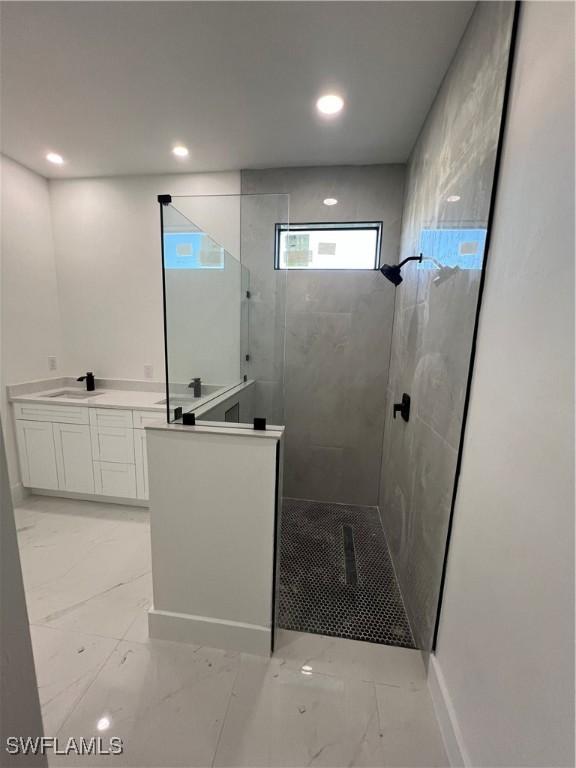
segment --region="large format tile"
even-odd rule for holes
[[[336,766],[363,765],[382,765],[377,707],[373,684],[289,669],[280,662],[267,662],[256,657],[243,656],[214,762],[215,766],[296,766],[313,765]]]
[[[27,574],[40,568],[38,563],[25,565],[24,570],[29,617],[32,623],[51,624],[78,610],[84,611],[88,602],[109,596],[115,591],[140,579],[150,571],[150,553],[149,530],[143,526],[116,525],[95,543],[92,539],[80,553],[74,554],[68,562],[68,568],[56,576],[48,577],[29,588]],[[60,555],[65,561],[69,555],[62,549]]]
[[[148,644],[121,642],[107,662],[85,696],[59,732],[60,739],[98,736],[122,738],[124,748],[123,755],[85,758],[89,762],[101,762],[106,765],[139,766],[206,766],[211,764],[238,668],[239,657],[219,650],[175,643],[156,641]],[[106,731],[98,730],[97,724],[104,717],[110,722]],[[62,764],[72,763],[61,757]]]
[[[436,719],[428,687],[375,685],[379,711],[383,765],[389,766],[417,768],[443,768],[449,765]]]
[[[16,508],[15,513],[23,572],[27,591],[66,575],[74,566],[83,562],[87,552],[93,547],[106,542],[118,523],[102,505],[45,498],[34,497],[24,507]]]
[[[139,614],[149,608],[151,597],[149,515],[146,510],[116,505],[36,496],[28,498],[25,504],[15,510],[29,618],[33,624],[121,639]]]
[[[100,669],[115,647],[117,641],[76,633],[71,633],[49,628],[31,626],[31,634],[45,735],[54,736],[66,718],[76,706],[79,700],[96,677]]]
[[[78,602],[40,618],[39,622],[44,625],[72,631],[78,631],[111,638],[122,639],[138,618],[147,617],[147,611],[151,604],[152,588],[150,571],[132,580],[120,583],[93,597]]]
[[[435,500],[452,494],[455,473],[446,470],[458,450],[481,271],[483,239],[479,232],[487,227],[514,13],[513,3],[478,2],[422,129],[408,165],[403,214],[401,259],[422,253],[443,266],[458,266],[458,271],[441,273],[427,264],[407,264],[403,270],[404,282],[397,288],[389,383],[395,401],[404,391],[412,396],[412,414],[409,425],[387,420],[384,444],[392,449],[392,461],[383,460],[381,509],[400,584],[416,638],[429,647],[437,610],[436,599],[440,584],[445,545],[446,504],[439,508]],[[428,440],[425,450],[415,451],[421,441],[415,425],[418,417],[440,440]],[[410,436],[406,441],[396,439],[400,428]],[[430,496],[424,493],[435,481]]]
[[[46,583],[45,602],[64,602],[65,607],[56,615],[43,616],[51,625],[31,627],[46,734],[60,739],[102,737],[118,736],[125,742],[123,755],[80,758],[74,755],[50,759],[52,764],[75,766],[84,762],[121,766],[259,765],[268,766],[325,765],[443,765],[443,753],[426,686],[419,652],[334,638],[279,631],[273,660],[148,639],[146,608],[150,593],[149,573],[117,585],[118,574],[129,573],[150,554],[144,543],[148,529],[147,517],[102,504],[99,510],[65,501],[32,500],[17,513],[24,548],[32,549],[30,564],[41,555],[43,542],[57,547],[62,539],[61,557],[65,559],[68,536],[83,531],[86,556],[69,564],[69,576],[58,575]],[[67,605],[76,588],[77,580],[80,592],[95,593],[82,604]],[[101,593],[109,573],[115,586]],[[98,721],[107,718],[110,727],[99,730]],[[100,533],[88,520],[99,521]],[[105,567],[94,567],[98,556]],[[76,631],[88,626],[93,634]],[[123,641],[113,639],[123,631]]]

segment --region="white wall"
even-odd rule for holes
[[[574,8],[573,4],[528,2],[522,10],[492,244],[489,256],[474,376],[436,659],[432,663],[447,688],[465,757],[473,766],[574,766],[574,428],[573,381],[574,343]]]
[[[48,369],[48,356],[56,356],[61,366],[63,348],[49,198],[48,181],[9,159],[1,157],[1,234],[2,256],[1,270],[2,286],[0,402],[3,415],[9,475],[13,488],[20,482],[11,415],[8,411],[5,392],[6,384],[58,375]]]
[[[63,327],[64,365],[68,375],[94,370],[96,376],[139,379],[144,377],[144,364],[153,365],[155,379],[164,379],[164,364],[159,210],[156,197],[163,193],[178,195],[238,193],[240,189],[240,173],[213,173],[50,181],[58,280]]]
[[[42,735],[43,729],[25,597],[13,510],[9,487],[2,430],[2,422],[0,418],[0,649],[0,742],[3,746],[1,761],[2,766],[23,764],[22,755],[11,757],[4,752],[7,736],[37,737]],[[46,756],[28,756],[26,766],[47,766]]]

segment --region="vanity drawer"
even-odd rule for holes
[[[166,420],[166,413],[165,409],[161,412],[157,411],[139,411],[133,410],[133,425],[135,429],[142,429],[155,422]]]
[[[107,408],[91,408],[89,416],[91,427],[125,427],[132,428],[133,424],[131,410],[127,410]]]
[[[33,403],[15,402],[13,406],[14,408],[14,417],[18,420],[23,419],[25,420],[75,424],[89,424],[88,408],[68,405],[55,405],[39,403]]]
[[[93,460],[97,461],[119,463],[127,463],[134,464],[135,459],[134,450],[134,433],[132,428],[126,427],[91,426],[91,433]]]
[[[136,474],[134,464],[113,463],[101,461],[93,461],[95,490],[96,494],[118,497],[129,498],[136,498]]]

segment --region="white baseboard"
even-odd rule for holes
[[[151,608],[148,613],[149,634],[150,638],[210,646],[235,651],[240,651],[267,657],[271,655],[271,628],[212,618],[171,612]]]
[[[29,488],[29,494],[38,495],[85,501],[90,501],[104,503],[108,503],[136,507],[149,508],[149,501],[130,498],[72,492],[61,490],[51,490],[47,489]]]
[[[28,490],[20,483],[15,483],[11,488],[11,493],[13,505],[15,507],[22,503],[29,494]]]
[[[428,685],[433,703],[436,716],[442,735],[451,768],[461,767],[468,768],[471,764],[469,756],[465,747],[454,709],[444,678],[442,671],[435,655],[431,654],[429,659],[428,674]]]

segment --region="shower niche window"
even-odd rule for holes
[[[317,270],[374,270],[379,267],[382,232],[382,222],[336,222],[334,223],[276,224],[275,269],[298,270],[302,269]]]

